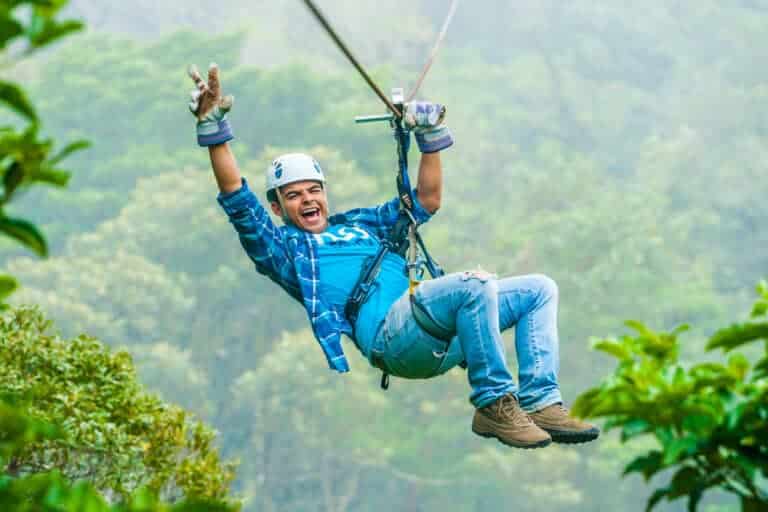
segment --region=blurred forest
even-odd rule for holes
[[[269,157],[291,149],[313,153],[326,170],[333,210],[375,204],[394,196],[395,147],[385,125],[354,125],[354,115],[381,113],[382,106],[298,1],[222,0],[214,5],[198,0],[112,2],[73,0],[66,14],[84,20],[87,30],[37,55],[21,60],[4,73],[23,85],[44,120],[44,132],[61,140],[89,139],[93,146],[66,159],[72,174],[68,189],[30,190],[8,210],[36,222],[47,235],[51,257],[42,262],[9,241],[0,240],[0,262],[23,286],[11,302],[39,304],[67,337],[85,332],[131,353],[145,383],[218,428],[221,454],[241,461],[234,490],[245,498],[245,511],[509,510],[632,511],[643,508],[648,492],[640,476],[620,477],[621,468],[637,454],[611,434],[590,445],[521,452],[473,436],[466,375],[458,368],[440,379],[413,382],[396,379],[387,393],[378,389],[379,374],[347,343],[352,372],[342,377],[329,371],[300,306],[254,270],[219,206],[206,152],[195,144],[194,120],[187,110],[187,64],[219,63],[225,92],[237,98],[230,118],[236,133],[234,148],[244,174],[259,191]],[[691,323],[679,361],[705,358],[704,340],[717,328],[749,310],[754,283],[768,273],[768,66],[768,0],[649,0],[641,4],[487,0],[461,3],[443,49],[421,91],[421,97],[445,103],[457,144],[444,154],[445,184],[442,210],[422,231],[432,252],[449,272],[480,266],[499,274],[546,273],[560,284],[561,382],[566,400],[572,400],[614,367],[610,357],[590,350],[589,337],[623,333],[622,320],[634,318],[660,330]],[[319,5],[383,88],[412,85],[439,29],[449,2],[432,0],[378,2],[326,0]],[[713,512],[738,509],[731,497],[707,494],[700,509]],[[684,502],[660,505],[657,510],[684,510]]]

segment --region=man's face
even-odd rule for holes
[[[292,223],[299,228],[312,233],[322,233],[328,225],[328,208],[326,192],[321,183],[316,181],[302,181],[284,185],[280,189],[285,209],[285,214]],[[280,205],[274,201],[271,205],[274,214],[282,216]]]

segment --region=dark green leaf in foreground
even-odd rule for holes
[[[726,351],[732,350],[738,347],[756,340],[763,339],[768,340],[768,323],[746,323],[742,324],[735,324],[727,328],[721,329],[715,333],[705,347],[709,350],[717,348],[721,348]]]
[[[47,244],[45,238],[35,225],[25,220],[8,217],[0,217],[0,232],[4,233],[8,236],[15,239],[41,257],[46,257],[48,253]]]
[[[0,17],[0,49],[5,49],[10,40],[17,37],[23,33],[23,26],[16,20],[7,15]]]
[[[4,302],[18,287],[18,283],[16,279],[11,276],[7,275],[0,275],[0,310],[7,309],[7,305],[4,304]]]
[[[67,0],[50,0],[43,3],[37,1],[37,6],[33,8],[32,14],[27,27],[26,33],[32,48],[39,48],[47,45],[74,32],[81,30],[85,26],[82,22],[75,20],[70,20],[58,21],[54,17],[57,13],[67,2]]]
[[[37,120],[37,115],[33,106],[22,89],[14,84],[4,81],[0,81],[0,101],[12,110],[33,122]]]
[[[85,149],[91,146],[91,144],[89,141],[81,139],[71,143],[66,146],[54,155],[50,157],[48,161],[49,165],[55,166],[62,160],[73,153],[77,151]]]

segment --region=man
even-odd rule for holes
[[[311,156],[297,153],[280,156],[267,168],[267,196],[272,212],[281,217],[285,225],[278,228],[242,178],[228,143],[233,137],[226,115],[233,103],[232,96],[222,97],[217,66],[210,65],[207,84],[193,66],[189,72],[197,87],[189,106],[197,118],[198,144],[208,147],[213,171],[220,191],[218,200],[239,234],[240,242],[260,273],[266,275],[304,305],[316,337],[331,368],[343,373],[350,370],[339,339],[346,333],[371,364],[392,375],[408,378],[431,378],[465,362],[472,391],[469,399],[476,409],[471,429],[478,435],[495,438],[507,445],[523,448],[540,448],[552,442],[579,443],[598,438],[598,428],[571,417],[563,406],[558,384],[557,288],[553,280],[539,274],[501,279],[481,271],[456,273],[421,283],[415,290],[415,301],[436,325],[455,335],[448,344],[424,331],[412,314],[404,258],[388,252],[354,326],[344,315],[345,306],[366,259],[375,254],[397,220],[399,200],[329,216],[323,169]],[[413,214],[418,223],[426,222],[440,208],[442,183],[440,152],[453,144],[453,138],[443,122],[444,109],[431,103],[406,104],[405,120],[413,130],[421,152]],[[516,325],[516,349],[519,365],[519,388],[508,370],[500,332]]]

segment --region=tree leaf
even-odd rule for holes
[[[682,496],[687,495],[695,489],[701,486],[700,485],[699,479],[701,475],[697,469],[691,466],[684,466],[677,471],[672,478],[670,486],[669,498],[676,498]]]
[[[627,348],[617,342],[606,339],[593,342],[592,348],[612,355],[620,360],[626,360],[631,358],[631,354]]]
[[[682,424],[683,428],[698,435],[705,435],[710,433],[713,429],[717,427],[718,423],[717,419],[711,415],[707,414],[687,414],[683,419]]]
[[[663,488],[656,489],[649,499],[646,505],[645,512],[649,512],[653,510],[653,509],[659,502],[662,498],[666,497],[669,492],[670,488],[668,487],[661,487]]]
[[[768,281],[764,280],[760,280],[757,284],[756,287],[756,293],[766,299],[768,299]]]
[[[585,418],[590,417],[601,395],[601,388],[593,388],[578,396],[574,402],[572,403],[571,410],[574,415]]]
[[[0,217],[0,232],[4,233],[8,236],[15,239],[30,249],[41,257],[47,257],[48,253],[47,242],[35,225],[25,220],[8,217]]]
[[[4,194],[4,200],[7,200],[13,193],[23,180],[24,176],[24,172],[22,167],[18,161],[13,161],[9,167],[7,168],[3,177]]]
[[[48,44],[73,32],[81,30],[84,26],[82,22],[74,20],[66,20],[62,22],[56,21],[41,13],[39,9],[33,15],[27,30],[28,37],[33,48],[39,48]]]
[[[768,357],[765,357],[759,361],[753,368],[754,376],[756,379],[760,379],[768,377]]]
[[[698,439],[692,436],[688,436],[680,438],[676,438],[665,445],[663,464],[666,466],[674,463],[685,458],[685,457],[694,453],[698,445]]]
[[[622,443],[632,438],[647,432],[651,430],[651,424],[644,420],[635,418],[628,421],[623,425],[621,436]]]
[[[85,149],[91,146],[90,141],[84,139],[80,139],[69,144],[62,149],[56,154],[49,158],[48,162],[51,166],[55,166],[57,164],[62,160],[74,152]]]
[[[658,339],[658,334],[651,330],[646,326],[642,323],[636,320],[625,320],[625,325],[633,329],[643,336],[652,339]]]
[[[750,369],[750,361],[742,354],[737,353],[728,358],[728,372],[738,381],[743,381]]]
[[[60,187],[65,187],[69,181],[71,176],[69,172],[55,169],[49,169],[45,170],[41,170],[35,174],[33,180],[34,182],[45,183]]]
[[[690,512],[696,512],[699,503],[703,495],[703,489],[699,487],[694,489],[689,493],[688,510]]]
[[[662,469],[662,453],[656,449],[636,458],[626,465],[623,472],[623,477],[633,472],[641,472],[647,482],[656,472]]]
[[[5,49],[10,40],[22,34],[23,30],[23,26],[11,17],[7,15],[0,17],[0,49]]]
[[[742,418],[749,404],[744,403],[740,403],[731,409],[727,414],[725,420],[725,425],[728,430],[732,431],[736,430],[741,431],[743,427],[741,423]]]
[[[34,108],[24,92],[21,88],[9,82],[4,81],[0,81],[0,102],[4,103],[14,111],[26,118],[32,122],[36,122],[38,118]]]
[[[0,310],[8,308],[4,304],[5,300],[18,288],[18,284],[17,280],[12,277],[8,275],[0,275]]]
[[[719,363],[709,362],[704,363],[700,363],[690,368],[689,373],[694,379],[721,377],[727,373],[727,368],[723,365]]]
[[[741,496],[741,512],[764,512],[768,503],[767,501],[747,496]]]
[[[768,323],[760,323],[748,322],[741,324],[734,324],[728,327],[715,332],[706,345],[706,350],[711,350],[716,348],[720,348],[727,352],[735,348],[759,339],[768,339]]]

